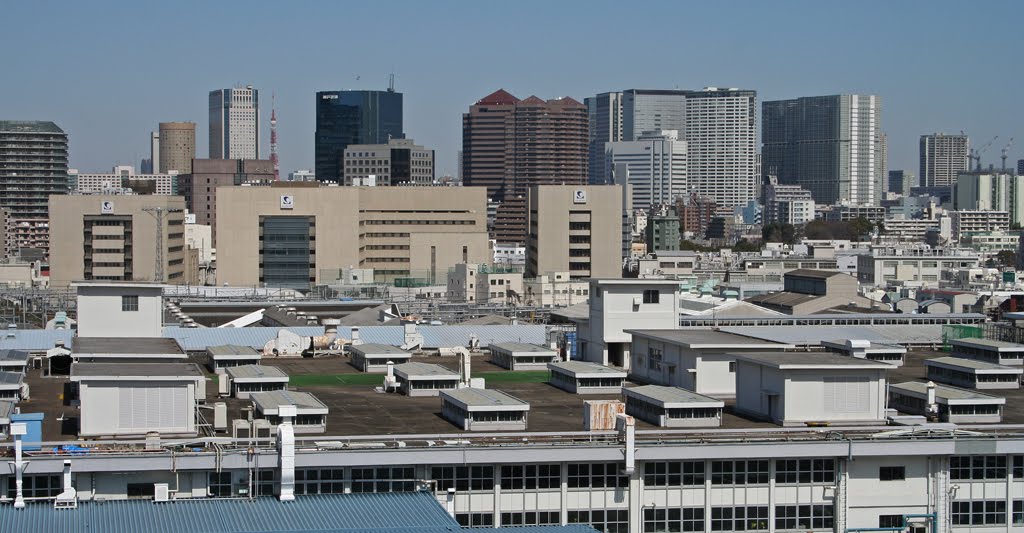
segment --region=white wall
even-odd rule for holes
[[[651,283],[638,283],[634,280],[617,284],[606,281],[599,283],[595,279],[590,285],[590,325],[589,338],[584,338],[588,343],[588,352],[585,360],[608,365],[608,343],[631,343],[632,335],[625,333],[626,329],[678,329],[679,313],[677,283],[651,279]],[[659,303],[633,305],[636,298],[642,300],[644,290],[660,290]]]
[[[885,419],[886,383],[883,370],[832,370],[825,372],[817,370],[782,370],[739,360],[737,367],[737,409],[765,416],[769,414],[769,396],[762,391],[779,392],[778,409],[772,409],[772,420],[783,425],[800,424],[810,421],[850,422],[881,421]],[[864,380],[863,383],[838,383],[832,386],[852,392],[838,409],[832,405],[826,390],[831,386],[825,382],[829,378]]]
[[[78,337],[144,337],[153,338],[162,336],[162,325],[163,307],[161,286],[145,287],[109,285],[111,286],[78,286],[77,311]],[[139,300],[138,311],[122,312],[122,299],[123,295],[137,295]]]
[[[196,434],[195,416],[196,406],[195,382],[157,382],[135,381],[101,382],[82,382],[80,388],[81,410],[81,420],[80,435],[85,436],[104,436],[143,435],[151,431],[169,434]]]

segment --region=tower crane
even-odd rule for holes
[[[1005,172],[1007,169],[1006,162],[1008,157],[1008,153],[1010,149],[1014,143],[1014,138],[1011,137],[1008,142],[1001,150],[1002,170]]]
[[[975,161],[975,171],[980,172],[981,170],[981,155],[989,149],[993,143],[998,139],[998,135],[987,142],[981,148],[977,149],[971,149],[971,153],[970,158]]]

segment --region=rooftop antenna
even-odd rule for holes
[[[388,92],[395,92],[394,85],[395,80],[395,76],[393,72],[389,75],[389,79]]]

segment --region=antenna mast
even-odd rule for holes
[[[277,122],[276,115],[276,93],[272,93],[272,111],[270,123],[270,160],[273,166],[274,176],[275,181],[280,181],[279,168],[279,163],[277,149],[278,148],[276,126]]]

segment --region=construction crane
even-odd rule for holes
[[[176,208],[167,208],[160,206],[155,207],[149,206],[141,209],[153,216],[156,220],[155,241],[155,258],[154,281],[161,283],[165,282],[164,275],[165,270],[164,251],[164,222],[165,214],[169,212],[180,212],[183,210]]]
[[[975,161],[975,171],[980,173],[981,169],[981,157],[984,152],[998,139],[998,135],[994,137],[980,148],[978,149],[971,149],[970,158]]]
[[[1011,137],[1006,145],[1001,149],[1002,171],[1007,171],[1006,161],[1008,157],[1008,153],[1010,149],[1014,143],[1014,138]]]

